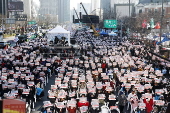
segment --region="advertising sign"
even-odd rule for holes
[[[15,99],[4,99],[3,102],[3,113],[26,113],[26,103],[23,101]]]
[[[117,28],[117,20],[104,20],[104,27],[107,28]]]
[[[27,21],[27,15],[25,14],[20,14],[16,15],[16,21]]]
[[[8,11],[22,12],[24,11],[24,5],[22,1],[18,1],[16,2],[8,2]]]
[[[6,24],[15,24],[15,18],[6,18]]]

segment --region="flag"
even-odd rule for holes
[[[160,24],[161,23],[157,22],[155,28],[156,29],[160,29]]]
[[[150,23],[150,27],[153,28],[155,27],[154,23],[154,19],[152,18],[151,17]]]
[[[142,28],[146,28],[147,27],[147,23],[145,19],[142,24]]]

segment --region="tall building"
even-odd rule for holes
[[[39,14],[44,15],[50,14],[53,15],[57,15],[58,7],[58,1],[56,0],[47,0],[49,1],[45,0],[40,0],[40,7]]]
[[[3,15],[1,14],[6,15],[7,13],[6,8],[7,10],[7,2],[9,1],[5,0],[0,0],[0,15]]]
[[[104,19],[111,19],[110,15],[111,11],[111,1],[109,0],[101,0],[101,4],[100,4],[103,14],[104,15],[102,15]]]
[[[136,6],[136,14],[149,13],[158,14],[157,16],[159,17],[160,15],[157,13],[162,13],[162,4],[160,3],[145,3],[147,4],[143,3],[144,4],[141,3],[137,5]],[[170,7],[170,2],[166,3],[164,3],[163,6],[164,18],[165,18],[169,19],[170,17],[170,9],[169,5]],[[151,16],[153,16],[152,14]]]
[[[70,21],[70,0],[47,0],[49,1],[45,0],[40,0],[40,4],[39,17],[41,19],[47,19],[48,16],[48,21],[50,17],[51,23],[64,23],[68,21]]]
[[[58,0],[58,19],[59,23],[63,23],[71,21],[70,20],[70,0]]]
[[[86,10],[89,15],[91,14],[91,3],[83,3],[83,7],[84,6]],[[77,5],[77,13],[82,12],[82,15],[86,15],[86,14],[83,8],[79,2]]]
[[[126,16],[133,16],[131,15],[135,13],[135,4],[136,6],[139,2],[139,0],[130,0],[130,4],[129,3],[129,0],[111,0],[111,9],[113,10],[116,17],[116,18],[120,18]],[[130,5],[130,11],[129,9],[129,5]]]
[[[23,14],[27,14],[27,20],[31,20],[33,16],[32,11],[32,6],[33,8],[32,4],[32,0],[20,0],[23,1],[24,6],[24,10]]]
[[[41,20],[44,21],[48,21],[50,23],[58,23],[58,7],[59,9],[58,4],[58,0],[47,0],[49,1],[45,0],[40,0],[40,7],[38,15],[39,17],[40,22]]]
[[[108,18],[106,19],[110,18],[108,16],[111,10],[111,0],[91,0],[91,9],[93,13],[94,11],[96,15],[100,16],[100,20],[102,20],[104,18]]]
[[[161,0],[139,0],[139,3],[161,3],[163,1]],[[164,2],[170,2],[170,0],[164,0]]]
[[[101,4],[100,0],[91,0],[91,11],[95,11],[95,10],[100,8],[100,2]]]

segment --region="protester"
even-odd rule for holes
[[[76,49],[71,47],[70,53],[66,50],[61,50],[61,56],[57,53],[52,53],[56,51],[48,45],[46,38],[38,37],[33,40],[19,44],[15,47],[9,47],[8,49],[0,51],[1,65],[1,91],[1,98],[17,98],[24,99],[29,104],[36,102],[35,95],[39,99],[44,96],[44,86],[48,83],[48,79],[52,76],[55,76],[55,84],[51,85],[51,89],[48,89],[48,96],[49,101],[44,102],[42,112],[56,112],[63,113],[67,112],[72,113],[77,111],[80,112],[87,112],[94,113],[106,111],[116,112],[120,111],[122,113],[136,111],[145,111],[149,113],[154,110],[155,106],[160,111],[166,106],[169,95],[167,86],[168,80],[163,77],[168,75],[170,63],[163,60],[155,56],[149,58],[148,55],[151,56],[145,48],[145,45],[141,45],[127,41],[121,42],[121,44],[109,38],[97,38],[80,34],[75,38],[80,47]],[[81,56],[77,56],[78,53]]]

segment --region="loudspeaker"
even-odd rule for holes
[[[75,38],[70,38],[70,43],[72,44],[76,44],[76,42]]]

